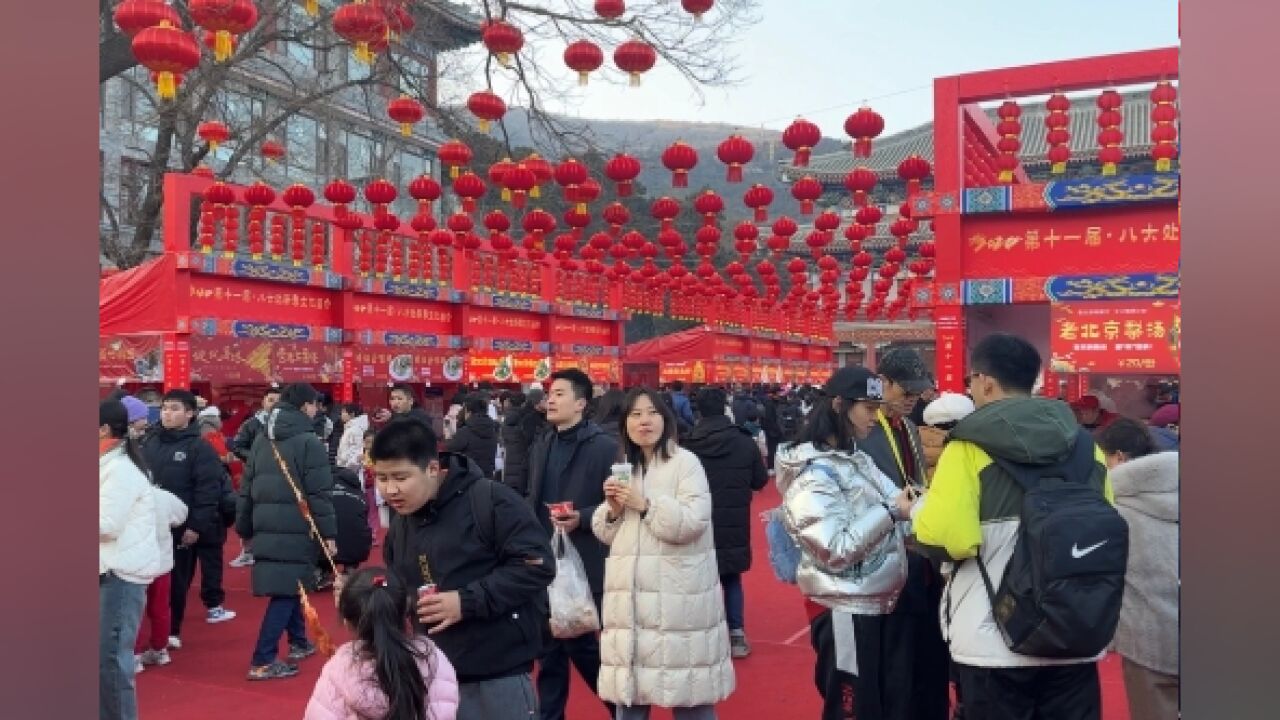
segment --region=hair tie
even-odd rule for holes
[[[386,587],[387,583],[386,581],[386,577],[382,575],[377,575],[372,578],[372,585],[380,587]]]

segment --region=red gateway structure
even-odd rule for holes
[[[968,347],[996,329],[1017,332],[1034,342],[1047,360],[1044,393],[1072,398],[1105,385],[1104,379],[1142,380],[1180,373],[1179,257],[1180,251],[1176,125],[1177,48],[1152,50],[980,72],[936,79],[934,97],[934,188],[911,199],[913,216],[932,219],[936,248],[935,277],[912,287],[914,308],[931,311],[936,327],[937,375],[942,390],[963,391]],[[1152,124],[1149,157],[1129,158],[1120,150],[1126,121],[1130,128],[1136,119],[1120,116],[1136,109],[1121,102],[1116,87],[1156,83],[1137,121]],[[1046,133],[1054,178],[1045,183],[1029,180],[1018,155],[1021,136]],[[1048,95],[1048,114],[1031,125],[1020,121],[1014,99]],[[1072,102],[1097,105],[1096,123],[1065,123]],[[1072,154],[1067,139],[1097,136],[1093,152]],[[1006,100],[996,124],[977,103]],[[1092,97],[1068,99],[1063,92],[1096,91]]]

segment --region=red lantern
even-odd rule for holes
[[[555,167],[554,174],[555,181],[567,192],[569,188],[582,184],[589,178],[589,172],[586,166],[574,158],[568,158]]]
[[[786,147],[794,152],[793,165],[800,167],[808,167],[812,148],[820,142],[822,137],[820,128],[815,124],[806,120],[798,118],[783,131],[782,142]]]
[[[847,118],[844,125],[845,132],[854,140],[854,156],[858,158],[867,158],[871,156],[872,150],[872,140],[880,135],[884,128],[884,120],[880,115],[868,107],[864,106]]]
[[[613,235],[617,235],[621,232],[621,228],[630,222],[630,213],[626,207],[617,201],[605,207],[602,213],[603,219],[610,224]]]
[[[1123,99],[1115,89],[1107,89],[1100,94],[1096,102],[1100,112],[1098,122],[1101,129],[1097,136],[1100,147],[1098,158],[1102,164],[1102,176],[1111,176],[1117,173],[1118,165],[1123,159],[1123,151],[1120,146],[1123,141],[1123,133],[1120,127],[1122,120],[1120,109],[1123,104]]]
[[[523,162],[527,168],[534,173],[536,180],[535,184],[528,196],[534,198],[538,198],[541,194],[540,188],[553,180],[554,174],[554,169],[549,162],[536,153],[531,153]]]
[[[698,159],[697,151],[691,146],[678,140],[662,152],[662,161],[665,167],[673,173],[672,186],[678,188],[688,187],[688,172],[697,165]]]
[[[304,257],[306,238],[306,209],[314,203],[315,195],[309,188],[301,184],[294,184],[287,188],[282,195],[283,202],[291,208],[292,259],[295,266],[301,266]],[[324,258],[321,253],[321,262],[312,264],[322,264]],[[313,261],[316,254],[313,248]]]
[[[728,166],[727,175],[727,181],[733,183],[741,182],[743,178],[743,166],[750,162],[754,155],[754,147],[745,137],[735,134],[721,143],[717,149],[717,155],[721,162]]]
[[[373,45],[384,43],[389,32],[389,26],[385,13],[372,3],[362,2],[353,2],[342,5],[335,10],[332,22],[335,33],[353,45],[353,53],[358,61],[367,65],[372,63],[374,56]]]
[[[1000,137],[996,147],[1000,154],[996,159],[996,165],[999,170],[998,181],[1003,184],[1013,184],[1015,176],[1015,172],[1019,164],[1018,155],[1021,148],[1021,125],[1020,121],[1021,109],[1019,105],[1011,100],[1006,100],[997,111],[1000,121],[997,125],[997,133]]]
[[[394,121],[400,124],[400,129],[403,136],[408,137],[412,135],[412,126],[422,120],[425,116],[425,111],[420,101],[403,94],[388,103],[388,116]]]
[[[693,15],[695,22],[701,22],[702,16],[712,8],[714,4],[714,0],[682,0],[682,7],[688,12]]]
[[[1151,152],[1157,172],[1168,172],[1172,170],[1172,161],[1177,155],[1177,129],[1174,123],[1177,118],[1177,109],[1175,104],[1177,99],[1177,91],[1172,84],[1163,80],[1153,88],[1151,93],[1153,129],[1150,136],[1154,144]]]
[[[511,56],[519,52],[524,44],[524,39],[520,30],[514,26],[502,20],[493,20],[495,21],[482,23],[482,41],[491,54],[495,56],[501,66],[505,68],[511,68]]]
[[[159,25],[142,29],[133,37],[131,45],[133,53],[141,65],[148,68],[154,74],[158,97],[162,100],[171,100],[175,98],[182,76],[198,66],[200,61],[199,45],[190,34],[176,28],[166,18]]]
[[[759,230],[752,222],[743,221],[736,226],[734,231],[735,241],[735,249],[739,254],[742,262],[747,262],[750,256],[754,254],[757,249]]]
[[[907,183],[908,198],[920,193],[922,181],[929,176],[931,169],[930,163],[921,156],[913,154],[902,161],[897,168],[898,176]]]
[[[487,175],[489,183],[496,187],[502,188],[501,195],[503,201],[510,201],[510,193],[503,185],[506,174],[515,164],[508,158],[504,158],[490,166]]]
[[[640,86],[640,76],[653,68],[656,63],[657,57],[656,53],[651,46],[639,40],[630,40],[623,43],[616,48],[614,54],[614,61],[618,68],[630,75],[630,86],[635,87]]]
[[[273,164],[284,158],[286,154],[286,150],[283,144],[274,140],[265,140],[260,147],[260,153],[268,162]]]
[[[681,209],[679,202],[672,198],[664,196],[654,201],[651,205],[651,215],[656,219],[660,221],[662,230],[667,231],[671,230],[673,226],[674,220],[679,214]]]
[[[173,28],[182,27],[182,21],[176,10],[166,2],[159,0],[124,0],[114,9],[113,18],[122,33],[132,38],[143,30],[168,22]]]
[[[507,110],[505,102],[498,96],[489,90],[483,90],[472,94],[467,101],[467,106],[471,113],[477,117],[480,132],[485,133],[489,132],[492,123],[502,119]]]
[[[621,17],[625,12],[625,4],[624,0],[596,0],[594,7],[595,11],[600,17],[611,20]]]
[[[438,200],[442,195],[442,187],[431,176],[423,174],[413,180],[409,186],[409,192],[412,197],[419,202],[419,213],[430,217],[432,212],[432,203]]]
[[[603,65],[604,57],[602,50],[594,43],[588,40],[579,40],[569,45],[564,52],[564,61],[567,66],[578,73],[579,86],[587,86],[589,74],[597,70]]]
[[[588,177],[578,185],[567,187],[565,191],[566,198],[572,202],[576,203],[577,210],[586,213],[588,204],[597,200],[602,191],[602,187],[593,179]]]
[[[257,23],[258,15],[257,9],[252,0],[190,0],[188,7],[193,23],[215,34],[214,54],[216,62],[222,62],[230,58],[233,52],[233,37],[249,31]]]
[[[861,207],[867,204],[869,194],[874,190],[878,180],[876,173],[865,166],[858,166],[847,174],[844,181],[845,186],[851,193],[856,206]]]
[[[473,159],[473,154],[469,146],[459,140],[452,140],[442,144],[437,154],[441,161],[449,170],[451,178],[456,179],[460,173],[460,169],[469,165]]]
[[[859,209],[855,214],[855,221],[859,224],[870,227],[874,233],[874,227],[879,223],[882,218],[882,213],[878,206],[872,205],[868,205]]]
[[[216,120],[200,122],[197,128],[197,135],[208,144],[210,151],[216,150],[220,144],[226,142],[230,136],[229,128],[223,123]]]
[[[354,201],[357,195],[356,188],[346,181],[339,179],[333,181],[327,185],[324,192],[326,200],[335,206],[335,219],[340,225],[348,216],[347,205]]]
[[[715,225],[719,214],[724,211],[725,207],[724,201],[714,190],[708,189],[694,199],[693,205],[696,212],[703,216],[704,225]]]
[[[261,259],[263,252],[263,244],[264,225],[266,218],[266,207],[275,201],[275,193],[271,187],[259,181],[244,190],[244,199],[251,207],[248,218],[249,222],[248,231],[249,235],[250,251],[254,259]],[[277,259],[283,254],[283,237],[277,236],[272,248],[273,254]]]
[[[1055,175],[1064,174],[1070,157],[1069,141],[1070,137],[1069,129],[1070,121],[1069,112],[1071,105],[1070,101],[1064,94],[1056,93],[1049,98],[1046,104],[1047,113],[1045,123],[1047,131],[1046,140],[1049,146],[1048,157],[1051,164],[1051,173]]]
[[[757,183],[750,188],[744,195],[744,204],[748,207],[754,209],[754,220],[757,222],[763,222],[767,221],[768,213],[768,207],[772,202],[774,198],[772,190],[764,185]]]
[[[503,185],[505,189],[510,191],[514,208],[523,209],[526,204],[526,199],[528,195],[536,186],[537,179],[535,174],[522,162],[514,165],[505,175]]]
[[[806,176],[794,182],[791,189],[793,197],[801,203],[801,216],[811,215],[814,211],[815,202],[823,195],[823,185],[812,176]]]
[[[640,162],[634,157],[625,153],[618,153],[605,164],[604,172],[607,177],[617,185],[617,196],[622,197],[629,197],[632,193],[634,180],[638,177],[642,169]]]
[[[461,198],[464,213],[470,213],[475,211],[477,201],[487,193],[487,186],[481,178],[472,172],[468,171],[459,176],[453,183],[454,192]]]

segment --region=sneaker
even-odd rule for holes
[[[134,655],[135,661],[134,671],[135,675],[143,672],[145,668],[142,659],[142,655]]]
[[[317,650],[315,644],[308,641],[303,644],[290,644],[288,659],[294,661],[299,661],[316,654]]]
[[[261,680],[280,679],[294,676],[299,673],[299,669],[297,665],[276,661],[267,665],[252,667],[247,674],[247,679],[253,681]]]
[[[147,649],[140,657],[141,661],[143,665],[152,665],[163,666],[171,663],[172,659],[167,649],[155,650]]]
[[[747,641],[744,630],[734,630],[730,632],[731,657],[735,659],[739,659],[747,657],[751,651],[750,646]]]
[[[241,551],[241,553],[235,558],[229,562],[230,567],[240,568],[254,565],[255,561],[254,557],[251,552]]]
[[[233,611],[227,610],[221,606],[218,606],[207,610],[207,614],[206,621],[211,624],[225,622],[234,619],[237,614]]]
[[[182,649],[182,642],[178,636],[170,636],[167,645],[168,649]]]

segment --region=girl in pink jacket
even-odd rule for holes
[[[414,637],[408,626],[412,591],[406,588],[385,568],[371,567],[356,571],[346,583],[339,598],[338,610],[343,622],[356,635],[356,640],[342,645],[324,667],[306,709],[303,720],[455,720],[459,701],[459,690],[454,669],[442,652],[425,637]]]

